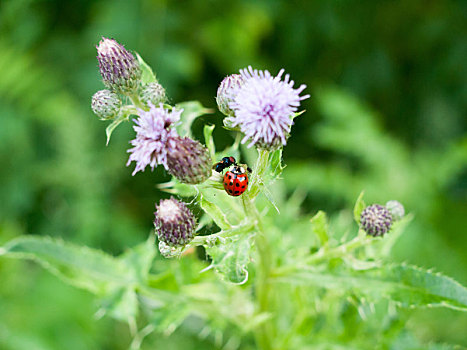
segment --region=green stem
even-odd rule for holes
[[[261,217],[254,203],[254,199],[259,192],[259,186],[262,182],[262,179],[268,165],[269,152],[265,151],[259,151],[259,156],[254,170],[253,171],[250,190],[242,196],[242,202],[246,216],[253,222],[255,222],[256,235],[255,236],[255,242],[258,252],[259,258],[257,270],[256,291],[256,297],[259,314],[268,314],[272,313],[270,302],[270,275],[272,267],[272,256],[270,246],[267,237],[263,228]],[[255,333],[258,347],[263,350],[267,350],[272,349],[273,333],[273,325],[270,320],[266,320]]]
[[[137,108],[144,110],[148,110],[147,106],[144,105],[137,94],[136,93],[134,94],[129,96],[130,99],[133,105]]]

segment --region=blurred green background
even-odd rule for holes
[[[467,285],[467,140],[466,136],[467,94],[467,1],[341,1],[273,1],[164,1],[152,0],[122,1],[2,0],[0,10],[0,244],[21,234],[51,235],[116,254],[146,239],[151,229],[155,201],[163,195],[154,185],[169,178],[162,170],[131,175],[131,169],[124,166],[133,132],[129,123],[119,127],[106,148],[104,126],[92,113],[89,100],[94,92],[103,88],[97,66],[95,46],[102,36],[112,37],[139,53],[155,71],[172,102],[197,99],[214,109],[216,89],[223,77],[249,65],[275,73],[283,67],[298,84],[305,83],[312,97],[303,103],[307,113],[298,118],[284,155],[288,166],[283,175],[286,191],[305,191],[304,216],[323,208],[332,214],[334,229],[339,232],[359,191],[366,190],[366,201],[383,203],[390,199],[399,199],[416,218],[396,247],[394,259],[437,269]],[[98,304],[88,293],[71,288],[32,263],[2,259],[0,263],[0,349],[126,349],[130,340],[126,326],[108,318],[94,320]],[[450,310],[422,310],[408,314],[407,328],[423,343],[446,342],[467,346],[467,317]],[[144,348],[187,349],[214,348],[183,328],[170,338],[149,337]],[[200,131],[204,121],[216,124],[215,137],[219,149],[233,141],[232,136],[220,128],[221,116],[219,112],[194,123]]]

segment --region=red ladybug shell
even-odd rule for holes
[[[239,167],[234,167],[232,171],[227,171],[224,176],[223,181],[224,188],[227,193],[232,196],[238,196],[244,193],[248,186],[248,177],[246,172],[242,172]]]

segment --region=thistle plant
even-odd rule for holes
[[[92,100],[92,109],[99,118],[111,121],[106,130],[107,142],[119,123],[126,122],[133,126],[135,136],[129,143],[127,166],[135,165],[132,175],[145,171],[163,171],[173,176],[172,181],[157,186],[173,197],[155,202],[154,229],[147,240],[116,258],[95,249],[80,247],[58,240],[33,237],[21,237],[6,244],[0,251],[1,255],[35,260],[68,283],[94,293],[103,305],[97,314],[110,316],[127,323],[132,337],[129,349],[139,349],[145,337],[153,333],[167,336],[181,327],[211,341],[218,349],[341,349],[392,348],[405,337],[403,309],[438,306],[463,311],[467,311],[467,289],[449,277],[410,264],[390,262],[391,249],[412,219],[400,203],[391,198],[384,206],[379,204],[366,205],[361,193],[353,209],[353,217],[340,224],[321,211],[311,215],[300,214],[304,195],[299,190],[285,196],[281,181],[286,175],[282,152],[293,132],[294,119],[301,115],[301,102],[309,97],[304,84],[297,87],[283,69],[276,75],[249,67],[227,76],[220,84],[215,101],[224,117],[223,121],[236,140],[225,150],[217,150],[213,140],[214,126],[204,125],[204,144],[192,136],[191,125],[195,119],[211,111],[195,101],[168,105],[165,91],[150,68],[139,55],[131,53],[115,40],[103,39],[98,48],[99,67],[107,90],[97,91]],[[235,197],[224,191],[223,174],[230,170],[247,185],[245,192]],[[230,161],[225,167],[215,165],[225,157]],[[233,174],[228,180],[235,186]],[[210,118],[220,118],[220,113]]]

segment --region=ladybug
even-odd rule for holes
[[[232,196],[238,196],[244,193],[248,186],[248,178],[247,171],[250,171],[249,167],[245,170],[243,166],[234,165],[230,170],[226,172],[224,176],[223,181],[224,188],[227,193]]]
[[[236,165],[236,161],[234,157],[230,156],[231,157],[226,157],[222,158],[222,160],[214,165],[213,168],[216,172],[220,173],[225,169],[231,166],[232,165]]]

